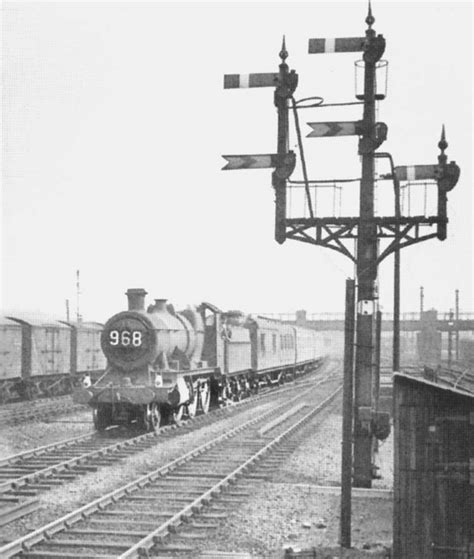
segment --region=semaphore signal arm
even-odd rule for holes
[[[438,165],[419,165],[394,167],[391,155],[385,152],[374,153],[375,158],[388,158],[392,169],[390,174],[381,176],[381,180],[392,180],[394,187],[395,208],[394,215],[365,218],[358,216],[285,218],[285,237],[303,242],[321,246],[337,251],[356,262],[356,255],[343,243],[348,239],[357,239],[360,224],[369,224],[375,227],[377,239],[392,239],[377,257],[377,265],[396,250],[436,237],[441,240],[446,239],[447,213],[447,194],[458,181],[460,170],[455,162],[447,163],[444,151],[447,147],[444,125],[439,145],[441,152]],[[438,215],[425,215],[405,216],[400,213],[400,185],[402,181],[407,188],[421,183],[438,189]],[[436,225],[436,231],[427,232],[428,228],[432,229]],[[289,189],[294,184],[290,180]]]
[[[319,183],[332,181],[310,181],[307,176],[304,152],[298,118],[298,109],[308,108],[308,104],[301,104],[293,98],[298,82],[298,74],[285,63],[288,55],[284,38],[279,55],[281,59],[278,73],[234,74],[224,76],[224,89],[263,87],[274,87],[274,104],[277,108],[278,120],[277,153],[264,154],[225,155],[226,163],[222,170],[273,168],[272,185],[275,191],[275,238],[281,245],[287,238],[332,249],[356,261],[355,252],[345,245],[345,241],[358,238],[361,226],[371,228],[377,239],[392,239],[376,258],[378,264],[395,251],[432,238],[445,239],[448,220],[447,215],[447,194],[457,183],[460,171],[455,162],[448,163],[444,152],[447,146],[444,125],[439,145],[441,153],[438,157],[438,164],[416,165],[395,167],[390,153],[375,151],[387,138],[387,125],[382,122],[367,123],[363,120],[334,122],[308,122],[312,129],[307,138],[320,138],[359,135],[359,156],[371,152],[374,158],[386,158],[390,160],[391,173],[380,178],[394,182],[395,210],[392,216],[368,216],[363,214],[356,216],[316,216],[311,191],[316,192]],[[309,50],[311,54],[364,51],[364,59],[378,60],[383,52],[384,43],[383,36],[375,36],[367,38],[309,39]],[[437,215],[402,216],[400,210],[400,183],[409,188],[420,181],[429,186],[438,188],[438,208]],[[287,217],[287,196],[290,189],[304,185],[309,217]],[[298,137],[299,153],[304,181],[289,181],[296,165],[296,154],[288,149],[289,139],[289,105],[292,101],[295,126]],[[320,106],[321,98],[313,98],[320,100],[312,106]],[[364,96],[358,95],[359,100],[364,101]],[[383,94],[374,96],[383,99]]]

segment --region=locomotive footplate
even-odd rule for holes
[[[92,387],[76,390],[73,394],[73,401],[77,403],[84,404],[94,405],[98,403],[127,403],[135,405],[142,404],[148,404],[152,402],[165,403],[171,404],[169,388],[160,387],[138,386],[121,386],[119,387]]]

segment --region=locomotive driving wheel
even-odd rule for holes
[[[186,406],[188,418],[192,419],[193,418],[195,417],[197,410],[198,402],[199,398],[199,394],[195,391],[191,399]]]
[[[220,407],[223,407],[229,405],[232,401],[232,390],[230,384],[227,379],[226,379],[222,388],[221,396],[220,401]]]
[[[93,409],[93,422],[94,426],[97,431],[104,431],[111,423],[111,410],[109,406],[103,405],[99,405],[98,407]]]
[[[201,410],[203,414],[204,414],[208,413],[210,406],[211,393],[210,389],[210,385],[209,381],[207,381],[201,385],[200,392],[200,400]]]
[[[153,432],[158,430],[160,426],[161,420],[161,413],[157,403],[156,402],[152,402],[145,407],[143,421],[145,429],[149,432]]]
[[[172,418],[175,423],[176,423],[182,419],[184,411],[184,406],[182,405],[180,405],[172,411]]]
[[[241,383],[238,379],[235,379],[232,383],[231,387],[232,389],[232,401],[237,402],[241,401],[243,397],[243,392],[242,388]]]

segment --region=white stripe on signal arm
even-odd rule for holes
[[[335,43],[336,39],[334,38],[326,38],[325,41],[325,52],[328,53],[334,53],[335,51]]]
[[[416,178],[416,170],[415,166],[407,166],[407,181],[414,181]]]
[[[248,88],[249,86],[250,74],[240,74],[239,87],[242,88]]]

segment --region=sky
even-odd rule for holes
[[[76,270],[80,270],[80,312],[86,320],[102,320],[126,308],[125,291],[131,287],[145,287],[149,298],[168,298],[177,309],[206,300],[224,309],[239,309],[245,312],[343,312],[345,279],[355,274],[350,259],[327,249],[289,240],[279,246],[274,240],[274,208],[270,169],[222,172],[224,154],[275,153],[277,122],[272,89],[223,90],[223,74],[278,71],[282,35],[286,37],[289,64],[300,76],[295,98],[319,96],[329,103],[354,101],[354,63],[362,53],[308,55],[308,38],[364,36],[367,2],[312,2],[126,3],[3,3],[2,85],[1,297],[3,310],[37,311],[65,318],[67,299],[73,315],[76,311]],[[373,1],[374,29],[387,39],[384,59],[388,60],[387,98],[378,105],[377,120],[388,124],[388,138],[380,149],[391,153],[397,165],[436,163],[442,123],[446,126],[448,160],[455,160],[461,168],[460,182],[448,196],[448,240],[441,242],[435,239],[402,250],[402,312],[419,310],[419,288],[424,285],[425,307],[444,311],[454,307],[454,291],[459,288],[461,311],[474,312],[472,156],[472,6],[470,2],[403,2]],[[309,178],[349,178],[361,176],[356,137],[325,139],[303,139]],[[303,136],[310,131],[305,122],[361,119],[361,106],[300,111]],[[388,257],[379,268],[380,303],[384,312],[393,312],[393,257]],[[383,214],[393,201],[389,184],[377,189],[376,211]],[[357,183],[344,193],[343,209],[350,212],[350,201],[358,198]],[[321,198],[321,210],[331,215],[332,203],[329,189]],[[296,149],[296,136],[292,127],[289,147]],[[291,179],[302,178],[299,161]],[[423,203],[420,193],[411,203]]]

